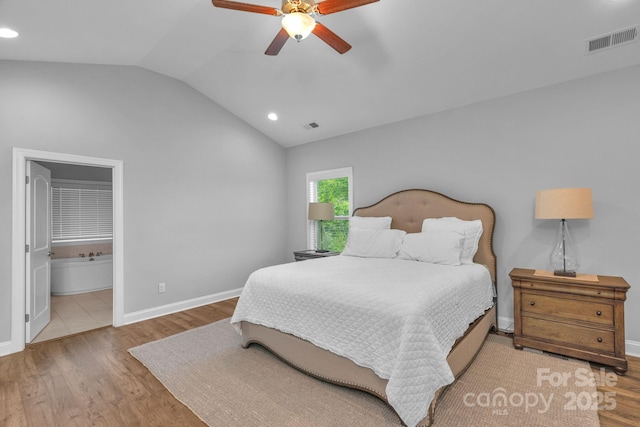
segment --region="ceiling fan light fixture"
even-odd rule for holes
[[[18,36],[18,32],[15,31],[9,28],[0,28],[0,38],[14,38]]]
[[[282,26],[291,37],[297,41],[299,41],[307,37],[313,30],[316,24],[315,20],[311,16],[306,13],[300,12],[293,12],[284,16],[282,20]]]

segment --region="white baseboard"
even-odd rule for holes
[[[514,320],[515,319],[506,317],[500,316],[499,315],[497,319],[498,325],[498,329],[501,331],[512,333],[514,330]]]
[[[237,297],[241,294],[242,288],[239,288],[205,296],[152,308],[130,313],[124,314],[124,325],[130,324],[170,314],[210,304]]]
[[[20,349],[16,349],[16,347],[12,341],[7,341],[5,342],[0,342],[0,357],[8,355],[20,351]]]
[[[626,340],[625,343],[625,347],[626,355],[630,356],[639,357],[640,357],[640,342],[628,340]]]

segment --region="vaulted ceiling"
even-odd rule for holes
[[[21,35],[14,39],[0,39],[0,59],[139,66],[185,82],[285,147],[306,143],[603,72],[640,64],[640,43],[634,42],[586,54],[586,40],[640,24],[640,0],[386,0],[317,18],[354,47],[342,56],[313,35],[299,43],[289,39],[278,56],[264,56],[265,50],[280,28],[280,18],[213,7],[210,0],[74,0],[54,1],[32,0],[0,0],[0,27],[11,27]],[[257,4],[280,8],[280,0],[256,0]],[[279,118],[276,122],[266,119],[269,112],[276,112]],[[312,121],[320,127],[307,129]]]

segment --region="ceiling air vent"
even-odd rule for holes
[[[314,129],[319,127],[319,126],[316,122],[312,122],[310,123],[303,126],[303,127],[308,130]]]
[[[640,26],[635,26],[604,35],[588,40],[587,41],[587,53],[591,53],[602,50],[618,46],[624,44],[636,41],[638,40],[640,30]]]

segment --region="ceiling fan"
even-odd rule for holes
[[[313,0],[282,0],[282,9],[227,0],[212,0],[213,5],[217,7],[278,16],[283,16],[282,23],[282,28],[278,33],[265,52],[266,55],[277,55],[289,37],[299,41],[307,37],[311,32],[341,54],[347,52],[352,46],[326,27],[314,19],[314,15],[325,15],[361,6],[379,1],[380,0],[327,0],[317,3]]]

